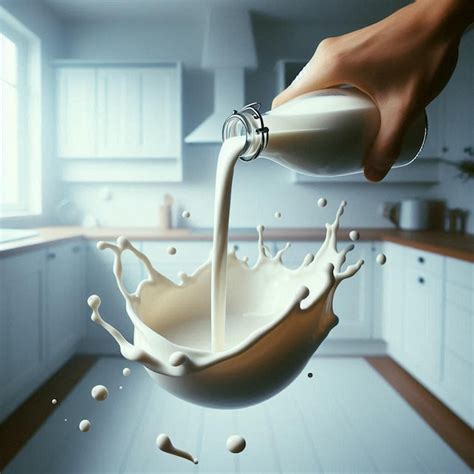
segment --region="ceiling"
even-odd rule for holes
[[[73,21],[141,20],[166,21],[192,21],[201,20],[209,8],[216,6],[237,6],[248,9],[254,13],[277,20],[333,22],[342,23],[351,23],[359,21],[375,21],[387,15],[410,2],[406,0],[41,0],[47,4],[62,18]]]

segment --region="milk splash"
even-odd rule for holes
[[[289,244],[272,255],[263,238],[264,226],[258,226],[258,260],[253,267],[236,256],[235,249],[227,254],[227,290],[225,347],[219,353],[211,350],[211,308],[210,295],[212,262],[210,258],[190,276],[181,273],[181,284],[176,284],[158,272],[147,257],[123,237],[117,238],[117,244],[98,242],[98,248],[111,250],[114,254],[114,274],[119,288],[125,300],[128,314],[134,327],[134,343],[128,342],[119,331],[102,319],[99,312],[100,298],[94,294],[87,301],[93,311],[91,319],[108,331],[118,344],[122,355],[128,360],[142,363],[151,377],[166,390],[181,398],[200,405],[221,408],[243,407],[260,402],[276,394],[292,382],[301,372],[312,355],[339,321],[332,308],[333,295],[341,281],[354,275],[363,264],[362,259],[342,269],[347,253],[355,247],[351,244],[341,251],[337,250],[336,233],[346,204],[344,200],[339,207],[334,222],[326,225],[325,241],[315,256],[308,254],[296,270],[288,269],[282,264],[282,256]],[[140,283],[134,293],[129,292],[123,282],[122,253],[131,251],[145,267],[148,278]]]

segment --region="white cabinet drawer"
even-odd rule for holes
[[[470,262],[452,258],[446,258],[446,275],[447,281],[454,283],[467,288],[474,289],[474,264]]]
[[[417,249],[405,248],[404,251],[404,264],[409,267],[415,269],[422,271],[427,271],[434,274],[439,275],[443,272],[443,257],[439,255],[429,252],[422,251]]]
[[[448,401],[450,405],[467,421],[472,425],[474,421],[473,404],[473,385],[474,375],[473,366],[462,360],[457,357],[448,350],[445,353],[444,368],[443,387],[449,395]]]
[[[446,330],[445,343],[446,347],[463,360],[471,364],[473,363],[472,354],[473,339],[472,324],[473,320],[472,315],[467,311],[447,300],[445,308]]]
[[[467,288],[459,286],[450,282],[446,282],[446,299],[451,303],[463,309],[472,315],[474,312],[474,296],[473,291]]]

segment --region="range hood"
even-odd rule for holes
[[[234,109],[238,109],[245,105],[245,87],[244,78],[245,68],[257,68],[257,60],[250,18],[248,11],[234,8],[215,8],[210,11],[204,43],[202,62],[203,68],[214,70],[214,111],[210,116],[185,138],[185,143],[221,143],[221,131],[224,120],[231,114]]]

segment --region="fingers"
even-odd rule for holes
[[[371,147],[368,152],[364,162],[364,172],[365,176],[368,180],[376,182],[382,180],[400,155],[403,138],[406,130],[408,118],[407,113],[403,112],[396,104],[383,104],[379,106],[381,119],[380,124],[379,131]]]

